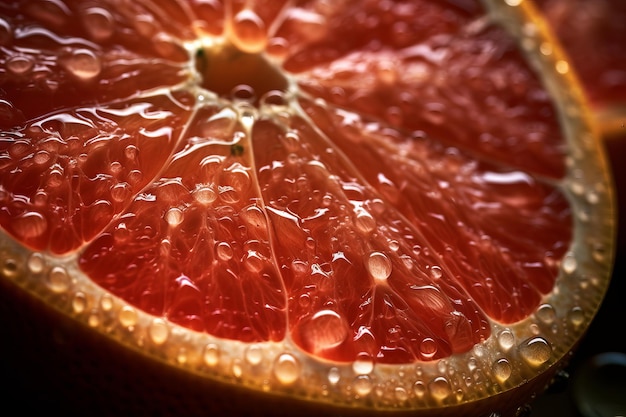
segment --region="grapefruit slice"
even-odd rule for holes
[[[238,407],[245,412],[278,403],[342,413],[397,411],[442,415],[514,415],[543,390],[582,337],[599,306],[607,287],[613,258],[614,217],[610,179],[580,89],[567,61],[529,1],[297,1],[85,2],[65,0],[5,3],[1,5],[0,140],[0,243],[3,295],[38,299],[37,315],[53,315],[94,346],[109,344],[129,358],[134,373],[154,375],[151,365],[191,382],[186,395],[222,412]],[[254,396],[254,404],[231,404],[205,392],[206,387]]]

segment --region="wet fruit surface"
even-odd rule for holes
[[[2,4],[3,56],[0,155],[0,225],[6,233],[6,263],[19,283],[88,327],[175,365],[230,382],[232,378],[260,390],[286,390],[302,397],[387,408],[455,405],[509,390],[541,370],[553,367],[581,334],[601,299],[611,257],[610,188],[595,162],[594,135],[566,86],[567,63],[532,24],[523,27],[521,45],[476,2],[322,2],[240,4],[236,2],[103,3],[97,7],[69,1]],[[507,10],[520,6],[515,1],[492,15],[507,22]],[[528,63],[527,52],[544,58]]]

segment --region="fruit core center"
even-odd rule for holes
[[[288,80],[280,70],[266,59],[262,53],[250,53],[244,52],[232,45],[227,44],[216,48],[201,48],[196,51],[195,60],[196,69],[201,77],[201,86],[225,98],[255,102],[270,91],[286,92],[288,85]]]

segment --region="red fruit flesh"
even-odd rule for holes
[[[0,140],[0,226],[31,249],[78,256],[80,269],[100,286],[142,310],[194,330],[245,342],[278,341],[289,337],[304,350],[325,360],[350,361],[364,357],[383,364],[428,361],[467,351],[490,336],[490,322],[515,323],[530,315],[554,286],[558,266],[572,239],[572,214],[558,183],[565,173],[563,142],[551,100],[506,33],[484,20],[474,1],[441,2],[407,2],[388,10],[389,2],[362,2],[326,11],[330,24],[311,37],[295,29],[290,19],[307,8],[284,14],[274,5],[258,18],[265,27],[278,17],[286,21],[275,33],[289,45],[280,69],[267,55],[247,52],[245,25],[224,26],[227,48],[186,50],[178,43],[222,27],[218,9],[197,8],[197,22],[192,9],[155,7],[153,26],[138,25],[133,6],[117,10],[113,18],[120,30],[103,40],[84,27],[49,22],[40,15],[4,5],[0,10],[23,35],[11,40],[1,63],[6,65],[26,47],[39,48],[32,73],[1,73],[0,86],[13,103],[1,126],[12,131]],[[284,95],[278,109],[255,99],[276,89]],[[89,65],[78,71],[64,53],[78,50]],[[255,90],[251,97],[231,97],[228,93],[245,82]],[[67,19],[87,12],[77,3],[68,2]],[[436,16],[437,25],[421,25],[414,15]],[[377,27],[367,18],[381,16]]]

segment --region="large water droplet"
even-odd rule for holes
[[[332,310],[323,310],[314,314],[310,320],[303,325],[302,334],[305,341],[306,345],[312,352],[317,353],[332,348],[337,347],[347,339],[349,330],[346,321],[336,312]]]
[[[492,371],[497,380],[501,383],[505,382],[511,375],[512,371],[512,367],[510,363],[507,359],[502,358],[495,362],[492,367]]]
[[[426,338],[421,341],[419,348],[420,352],[424,359],[427,360],[432,359],[437,352],[437,345],[434,339],[430,338]]]
[[[372,252],[369,257],[366,265],[369,272],[372,277],[378,282],[385,282],[391,274],[392,268],[392,264],[390,260],[384,253],[378,252]]]
[[[519,352],[523,359],[530,365],[536,367],[545,363],[552,357],[552,348],[548,341],[541,337],[533,337],[522,342],[519,347]]]
[[[226,242],[219,242],[216,246],[216,250],[217,256],[220,260],[224,261],[228,261],[232,258],[234,253],[232,247]]]
[[[17,236],[23,239],[33,239],[42,236],[47,231],[48,223],[45,217],[41,214],[37,212],[32,211],[30,212],[26,212],[14,218],[14,219],[11,225]]]
[[[88,81],[93,79],[99,75],[102,69],[100,59],[96,56],[94,52],[87,49],[77,49],[72,52],[70,56],[66,57],[63,61],[66,70],[80,80],[84,81]]]
[[[428,387],[433,398],[439,401],[442,401],[448,397],[452,392],[449,381],[444,377],[437,377],[429,383]]]
[[[300,374],[300,365],[298,360],[292,355],[288,353],[284,353],[279,355],[274,364],[274,374],[277,379],[281,384],[285,385],[289,385],[294,383],[299,378]]]
[[[184,215],[182,210],[176,207],[173,207],[168,210],[165,215],[165,219],[169,226],[173,227],[177,226],[182,223],[183,219],[184,219]]]

